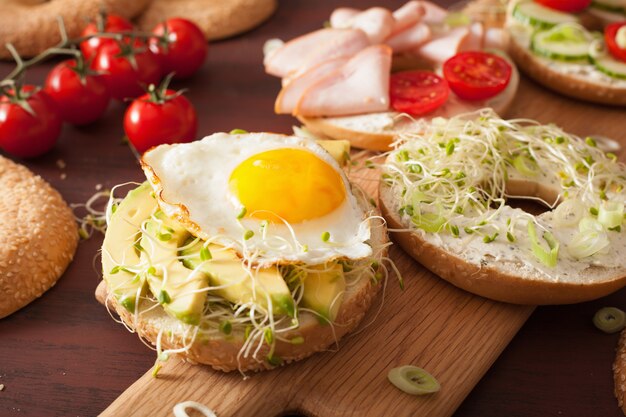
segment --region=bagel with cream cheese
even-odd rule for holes
[[[275,102],[275,113],[295,115],[312,133],[324,138],[347,139],[354,146],[365,149],[386,151],[397,133],[414,130],[415,119],[450,116],[490,106],[501,114],[508,108],[517,90],[519,78],[512,61],[496,52],[505,48],[502,28],[490,27],[463,14],[451,13],[428,1],[410,1],[395,11],[374,7],[363,11],[347,8],[335,9],[330,18],[330,27],[312,32],[287,42],[271,41],[266,44],[265,69],[267,73],[282,78],[282,88]],[[493,84],[483,89],[483,94],[470,96],[459,91],[446,74],[444,63],[454,59],[461,60],[461,52],[486,50],[499,56],[490,55],[480,64],[467,64],[472,70],[457,70],[465,79],[483,77]],[[422,70],[412,78],[418,86],[412,88],[407,81],[397,81],[397,69]],[[406,108],[407,97],[399,98],[396,92],[400,86],[405,86],[406,94],[413,89],[413,104]],[[436,84],[447,91],[424,91]],[[497,82],[502,88],[488,90]],[[496,65],[487,65],[483,62],[496,62]],[[503,72],[502,66],[513,67]]]
[[[532,0],[516,0],[509,3],[506,23],[509,39],[509,53],[521,70],[542,85],[567,96],[595,103],[624,106],[626,102],[626,60],[616,57],[607,46],[604,34],[595,30],[597,22],[591,14],[604,15],[597,5],[593,5],[582,14],[573,14],[550,9]],[[626,22],[626,14],[621,13],[621,20]],[[626,40],[623,48],[626,52]],[[624,5],[621,10],[626,10]]]
[[[191,144],[163,145],[144,153],[142,163],[148,182],[131,191],[123,200],[111,200],[108,212],[108,226],[102,249],[103,279],[96,296],[115,311],[126,325],[157,348],[160,361],[172,354],[225,371],[258,371],[298,360],[330,346],[356,327],[366,312],[386,275],[386,229],[366,195],[358,188],[351,186],[336,160],[313,140],[270,134],[216,134]],[[337,160],[344,157],[345,147],[337,149],[338,141],[328,144]]]
[[[5,44],[10,43],[14,46],[21,57],[32,57],[57,44],[62,40],[58,24],[59,16],[63,19],[68,36],[72,38],[79,36],[87,21],[96,19],[101,10],[105,10],[109,13],[116,14],[131,20],[144,10],[151,0],[135,0],[131,1],[119,0],[58,0],[26,2],[22,0],[4,0],[2,4],[2,13],[0,13],[0,59],[12,58]]]
[[[623,228],[626,178],[626,167],[612,154],[604,154],[590,138],[583,140],[551,125],[542,125],[526,120],[502,120],[489,109],[478,112],[424,123],[418,134],[403,133],[384,163],[379,192],[381,211],[393,232],[392,236],[406,252],[440,277],[465,290],[495,300],[519,304],[556,304],[580,302],[604,296],[626,285],[626,260],[623,255],[626,242],[626,232]],[[511,206],[512,199],[524,199],[540,202],[552,210],[536,215]]]

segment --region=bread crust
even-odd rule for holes
[[[574,76],[557,71],[548,66],[538,57],[527,48],[519,43],[511,36],[509,43],[509,53],[521,70],[536,81],[545,86],[564,95],[575,98],[596,103],[611,105],[622,106],[626,106],[626,85],[621,87],[598,82],[579,76]]]
[[[406,231],[391,233],[392,239],[397,243],[412,257],[432,272],[454,285],[469,292],[498,301],[516,304],[536,305],[577,303],[603,297],[623,287],[626,283],[626,276],[623,271],[617,270],[613,278],[605,281],[591,284],[582,284],[559,282],[552,282],[512,275],[499,268],[495,264],[479,265],[468,262],[461,257],[423,239],[418,232]],[[380,181],[379,192],[380,209],[390,229],[407,229],[411,226],[404,223],[396,210],[391,187]]]
[[[67,33],[70,38],[78,37],[84,28],[87,21],[95,19],[101,10],[106,10],[107,13],[116,14],[128,19],[132,19],[145,9],[151,0],[53,0],[42,2],[30,2],[38,4],[30,4],[21,0],[5,0],[2,5],[3,9],[0,15],[0,59],[11,59],[9,51],[4,45],[10,42],[22,57],[32,57],[59,43],[61,39],[57,18],[62,17]]]
[[[236,35],[254,28],[270,17],[277,8],[277,0],[186,0],[173,2],[169,0],[152,0],[148,8],[141,16],[138,23],[141,29],[149,31],[158,24],[171,17],[181,17],[191,20],[200,27],[207,40],[221,39]]]
[[[355,329],[369,308],[381,285],[380,283],[374,283],[369,279],[363,278],[347,288],[334,325],[321,324],[313,314],[302,311],[299,316],[300,324],[299,328],[280,336],[287,339],[299,336],[303,337],[305,342],[298,345],[276,339],[275,354],[285,364],[305,358],[317,352],[327,349],[348,333]],[[243,342],[242,338],[233,337],[230,341],[223,338],[192,341],[188,351],[181,355],[187,361],[209,365],[215,369],[227,372],[236,370],[243,371],[259,371],[274,368],[264,359],[267,355],[269,348],[265,343],[257,356],[244,357],[239,355]],[[106,284],[103,280],[96,289],[96,297],[102,304],[106,304],[117,313],[124,322],[138,333],[140,337],[155,345],[160,332],[177,321],[166,315],[162,309],[156,309],[151,313],[135,317],[118,303],[115,298],[108,296]],[[375,253],[380,250],[385,255],[387,239],[386,227],[373,227],[370,241]],[[178,349],[190,343],[180,332],[176,332],[170,337],[163,337],[161,342],[164,349]],[[355,193],[360,205],[368,212],[372,211],[366,195],[359,191]]]
[[[40,177],[35,175],[25,167],[0,156],[0,243],[0,318],[5,317],[39,297],[56,283],[71,261],[76,250],[78,239],[78,230],[72,211],[63,200],[59,193]]]

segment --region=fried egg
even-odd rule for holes
[[[167,215],[180,221],[190,232],[203,239],[236,249],[245,259],[262,265],[297,262],[315,265],[339,258],[359,259],[371,255],[373,249],[366,243],[370,236],[370,220],[353,195],[347,177],[335,160],[313,140],[290,136],[262,133],[232,135],[224,133],[217,133],[198,141],[186,144],[162,145],[145,153],[142,158],[142,167],[156,194],[160,207]]]

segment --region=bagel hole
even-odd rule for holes
[[[541,214],[552,210],[545,205],[537,201],[519,198],[509,198],[506,202],[510,207],[520,209],[532,215],[537,216]]]

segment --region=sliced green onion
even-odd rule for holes
[[[598,221],[605,227],[609,229],[614,228],[621,225],[623,220],[624,210],[624,204],[616,201],[606,201],[601,204],[598,213]]]
[[[427,232],[432,233],[438,233],[442,228],[446,222],[446,219],[440,215],[433,213],[422,213],[424,214],[419,214],[412,217],[412,221],[415,226],[422,229]]]
[[[571,242],[568,246],[568,250],[571,255],[578,259],[582,259],[591,256],[607,247],[610,243],[602,225],[599,221],[589,217],[584,217],[579,224],[579,232],[573,238]]]
[[[531,246],[533,253],[538,260],[548,267],[555,267],[557,263],[559,247],[560,245],[551,233],[547,231],[542,236],[549,248],[547,251],[541,244],[538,239],[534,222],[530,221],[528,223],[528,232],[531,242]]]
[[[524,155],[517,155],[513,160],[513,165],[516,170],[521,174],[528,177],[534,177],[538,175],[538,167],[535,162],[530,159]]]
[[[559,204],[553,212],[556,226],[562,227],[561,226],[565,227],[572,226],[579,223],[585,212],[583,206],[577,201],[573,199],[568,199]]]
[[[431,394],[440,390],[440,384],[433,376],[423,369],[415,366],[407,365],[391,369],[388,374],[388,378],[391,383],[399,389],[408,394],[417,395]]]
[[[611,334],[621,331],[626,325],[626,313],[620,309],[613,307],[604,307],[596,312],[593,318],[594,325],[603,332]]]

